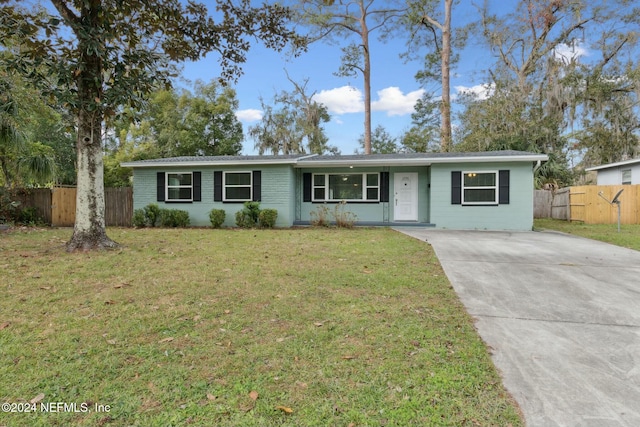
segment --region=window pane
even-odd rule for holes
[[[314,175],[314,180],[313,182],[314,186],[324,186],[325,184],[325,175]]]
[[[329,175],[329,185],[331,197],[334,200],[359,200],[363,198],[362,189],[362,175]]]
[[[189,200],[192,198],[191,193],[191,188],[168,188],[168,199],[171,200]]]
[[[186,186],[190,186],[191,184],[191,174],[168,174],[168,185],[171,186],[180,186],[178,185]]]
[[[378,174],[367,174],[367,186],[378,186]]]
[[[378,188],[368,188],[367,191],[367,200],[377,200],[378,198]]]
[[[225,187],[225,200],[251,200],[251,187]]]
[[[496,189],[464,189],[464,202],[490,202],[495,203],[496,199]]]
[[[629,168],[629,170],[623,170],[622,173],[622,184],[631,184],[632,180],[632,172]]]
[[[324,200],[325,198],[325,189],[323,188],[315,188],[314,191],[314,199],[317,200]]]
[[[251,185],[251,173],[226,173],[225,178],[225,185]]]
[[[464,176],[464,187],[487,186],[496,186],[496,173],[465,173]]]

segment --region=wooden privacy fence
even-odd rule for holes
[[[34,207],[44,222],[53,226],[73,226],[75,222],[76,192],[76,187],[57,187],[50,189],[28,189],[21,192],[20,199],[21,207]],[[133,211],[133,193],[130,187],[105,188],[105,222],[107,226],[131,226]]]
[[[609,204],[607,200],[611,201],[620,190],[624,190],[619,199],[621,203],[621,224],[640,224],[640,185],[592,186],[581,186],[569,187],[558,190],[554,193],[547,190],[536,190],[534,200],[534,217],[539,218],[552,218],[583,222],[587,224],[617,224],[617,206]]]

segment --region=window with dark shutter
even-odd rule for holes
[[[389,188],[390,176],[389,172],[381,172],[380,175],[380,202],[389,202]]]
[[[200,202],[201,200],[201,172],[193,172],[193,201],[196,202]]]
[[[499,204],[509,204],[510,200],[510,170],[499,170]]]
[[[164,202],[165,198],[165,173],[163,172],[157,172],[157,201],[160,202]]]
[[[222,171],[215,171],[214,174],[214,201],[222,201],[223,199],[223,184]]]
[[[310,173],[304,173],[303,176],[303,202],[311,202],[312,200],[312,174]]]
[[[451,171],[451,204],[462,204],[462,171]]]
[[[253,188],[252,195],[252,201],[261,201],[261,171],[257,170],[259,171],[254,171],[252,172],[253,176],[253,180],[252,184]]]

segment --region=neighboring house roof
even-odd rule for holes
[[[598,166],[587,168],[586,167],[586,171],[594,171],[606,169],[619,167],[622,166],[628,166],[636,164],[640,164],[640,158],[636,159],[633,159],[614,163],[606,164]]]
[[[144,160],[120,163],[122,167],[202,166],[214,166],[238,164],[291,164],[295,167],[313,167],[346,166],[356,165],[361,166],[428,165],[436,163],[508,162],[513,161],[545,161],[549,159],[547,155],[528,152],[505,150],[507,151],[473,152],[421,153],[375,154],[366,155],[362,154],[346,155],[319,155],[313,154],[249,156],[196,156],[167,158]]]

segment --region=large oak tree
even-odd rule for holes
[[[116,247],[117,243],[108,238],[105,230],[102,143],[105,121],[117,115],[123,105],[139,106],[152,89],[168,84],[175,70],[172,64],[186,60],[196,60],[211,52],[218,54],[224,80],[234,79],[239,75],[252,41],[260,39],[267,47],[279,50],[291,42],[299,49],[303,42],[288,28],[289,10],[277,4],[254,7],[250,0],[216,0],[216,11],[209,11],[203,2],[173,0],[51,0],[47,6],[24,6],[18,1],[0,0],[0,42],[5,49],[11,45],[13,55],[6,55],[3,67],[19,71],[59,103],[63,104],[73,111],[77,122],[77,198],[76,219],[73,235],[67,246],[68,251]]]

